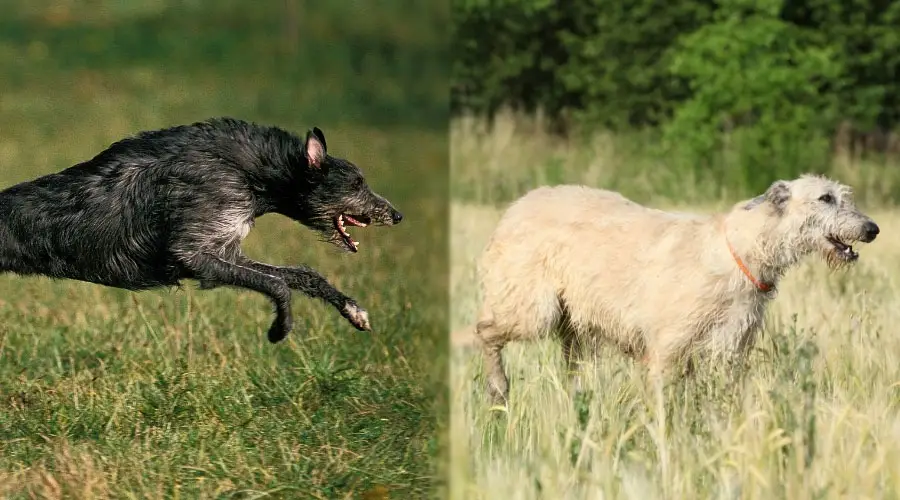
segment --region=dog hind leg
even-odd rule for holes
[[[481,338],[486,379],[486,392],[492,405],[505,407],[508,403],[509,393],[509,380],[504,369],[502,352],[508,340],[505,332],[499,329],[492,320],[482,320],[476,324],[476,335]]]

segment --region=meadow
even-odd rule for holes
[[[401,1],[370,3],[287,2],[103,1],[21,1],[5,2],[0,33],[0,186],[8,186],[88,159],[114,141],[139,131],[226,115],[278,126],[302,134],[314,125],[324,129],[330,153],[353,160],[363,169],[372,188],[390,199],[406,216],[401,226],[356,230],[360,254],[343,254],[318,241],[314,233],[279,215],[262,216],[243,246],[251,257],[282,265],[309,264],[368,309],[375,332],[359,333],[325,304],[294,294],[295,329],[283,343],[271,346],[265,338],[273,307],[259,294],[227,289],[200,291],[192,281],[177,289],[133,293],[85,283],[0,275],[0,498],[423,498],[443,488],[440,458],[446,446],[440,431],[445,425],[445,365],[447,313],[446,83],[441,10]]]
[[[738,387],[727,386],[724,373],[702,369],[696,378],[671,385],[665,391],[665,426],[663,430],[640,366],[608,348],[583,367],[583,394],[570,392],[559,347],[555,341],[510,344],[504,352],[511,388],[509,412],[492,410],[485,394],[480,350],[465,333],[476,317],[479,293],[474,263],[507,203],[537,184],[572,182],[617,189],[639,201],[659,207],[700,212],[718,211],[751,194],[686,175],[664,158],[649,158],[636,143],[601,134],[583,139],[563,139],[542,132],[539,121],[501,114],[490,129],[478,118],[462,117],[451,125],[451,357],[451,499],[620,499],[687,498],[767,499],[900,498],[900,340],[895,329],[900,319],[900,300],[896,293],[900,271],[900,213],[882,196],[897,167],[886,161],[863,162],[836,157],[826,172],[855,188],[862,207],[883,229],[875,243],[859,246],[860,260],[853,268],[834,273],[814,257],[788,274],[767,313],[765,327],[752,354],[748,371]]]

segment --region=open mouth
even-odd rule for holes
[[[347,230],[347,226],[366,227],[369,223],[368,217],[360,216],[352,216],[345,214],[340,214],[335,219],[335,227],[342,242],[349,251],[353,252],[357,252],[359,243],[353,239]]]
[[[855,261],[859,256],[853,249],[851,245],[845,243],[833,236],[828,236],[826,239],[833,245],[836,251],[836,255],[842,259],[848,261]]]

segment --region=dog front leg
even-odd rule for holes
[[[214,255],[200,254],[191,259],[189,266],[194,274],[202,283],[229,286],[249,289],[265,295],[271,299],[276,308],[276,317],[269,329],[267,336],[270,342],[275,343],[283,340],[292,329],[291,298],[291,291],[286,282],[278,275],[274,273],[269,273],[238,263],[230,262]]]
[[[261,272],[279,276],[291,288],[301,292],[308,296],[321,299],[331,305],[356,328],[361,331],[372,331],[367,311],[358,305],[355,300],[347,296],[338,290],[320,274],[307,266],[287,267],[275,266],[258,262],[243,257],[238,259],[241,264]]]

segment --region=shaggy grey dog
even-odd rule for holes
[[[358,252],[357,244],[347,232],[347,227],[399,223],[403,217],[386,199],[371,191],[358,167],[349,161],[327,155],[324,133],[315,127],[303,139],[277,127],[267,127],[229,118],[218,118],[192,124],[141,133],[114,143],[92,159],[58,172],[10,187],[0,193],[0,271],[77,280],[131,290],[177,285],[184,279],[198,279],[203,287],[234,286],[265,294],[275,305],[276,317],[267,334],[271,343],[280,341],[292,330],[291,288],[331,304],[358,330],[371,330],[367,312],[310,267],[280,267],[254,261],[243,255],[240,246],[258,216],[272,212],[285,215],[320,233],[327,240],[349,252]]]

